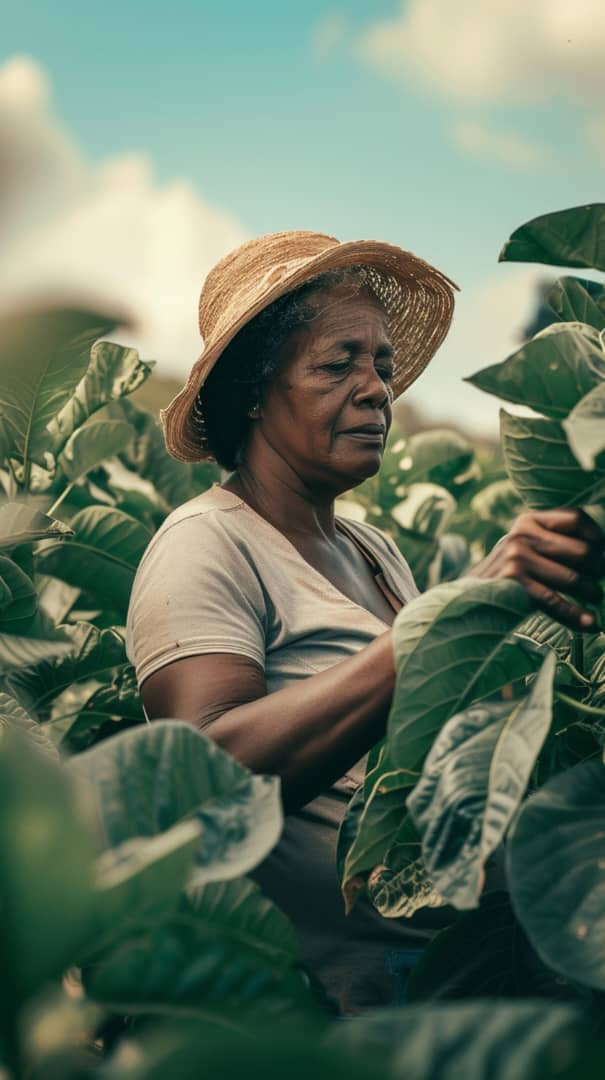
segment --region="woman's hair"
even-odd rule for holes
[[[251,422],[247,412],[255,405],[261,403],[263,392],[280,370],[281,362],[280,351],[288,336],[315,316],[318,311],[308,300],[320,290],[348,282],[360,289],[371,286],[363,265],[349,268],[326,271],[279,298],[248,322],[230,342],[209,374],[197,397],[197,404],[203,415],[208,450],[224,468],[232,470],[242,464]]]

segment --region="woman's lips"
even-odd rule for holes
[[[384,441],[384,434],[377,432],[350,431],[340,433],[343,435],[360,441],[373,443],[377,445],[382,445]]]

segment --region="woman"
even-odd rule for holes
[[[129,608],[127,644],[149,718],[177,717],[190,721],[254,771],[280,775],[287,818],[283,839],[255,875],[266,891],[291,917],[301,937],[303,954],[347,1012],[392,999],[392,983],[385,968],[385,951],[424,943],[444,919],[444,911],[422,912],[406,922],[382,920],[366,903],[344,918],[335,869],[336,832],[348,799],[363,776],[364,754],[382,737],[395,683],[390,627],[399,608],[418,593],[408,566],[390,538],[368,524],[341,520],[334,515],[334,499],[378,471],[390,423],[392,400],[415,379],[444,338],[452,315],[454,285],[438,271],[398,247],[366,241],[344,244],[318,233],[277,233],[245,244],[217,265],[207,278],[200,302],[200,327],[206,346],[186,385],[162,416],[168,450],[183,461],[215,459],[230,472],[225,481],[173,511],[154,537],[139,567]],[[582,605],[601,598],[596,577],[603,572],[602,534],[581,511],[562,510],[524,515],[473,574],[487,578],[512,577],[523,583],[540,608],[576,628],[588,628],[593,617]]]

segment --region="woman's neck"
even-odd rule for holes
[[[335,539],[334,508],[334,494],[314,493],[295,476],[286,474],[280,470],[265,469],[261,475],[246,464],[230,474],[222,486],[238,495],[258,513],[287,536],[309,535],[331,539]]]

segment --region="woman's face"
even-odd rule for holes
[[[280,372],[264,393],[258,432],[309,488],[336,493],[345,491],[379,470],[391,419],[391,381],[393,362],[384,309],[369,289],[344,283],[313,294],[309,301],[317,313],[302,327],[292,332],[282,348]]]

